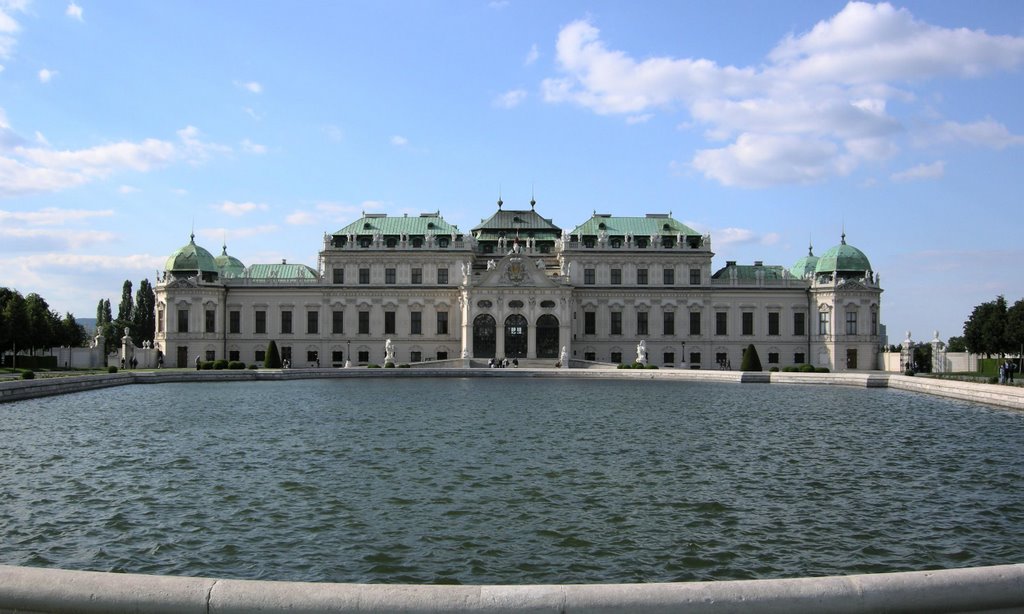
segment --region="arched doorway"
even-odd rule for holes
[[[536,352],[537,358],[558,358],[559,354],[559,321],[554,315],[546,314],[538,318],[536,325]]]
[[[476,358],[492,358],[496,357],[496,323],[493,317],[487,314],[481,314],[474,319],[473,328],[473,356]]]
[[[525,317],[519,314],[512,314],[505,319],[505,357],[510,358],[525,358],[527,355],[527,335],[528,323]]]

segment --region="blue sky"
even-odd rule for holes
[[[596,211],[620,215],[666,212],[713,237],[716,269],[728,260],[790,265],[813,243],[817,255],[839,242],[841,232],[868,255],[884,286],[882,319],[894,344],[912,329],[916,338],[957,335],[974,305],[1004,293],[1010,301],[1024,297],[1021,190],[1024,146],[1024,2],[987,1],[880,4],[817,1],[627,2],[580,1],[318,2],[120,2],[0,0],[0,285],[43,294],[54,309],[92,318],[99,298],[118,300],[123,279],[151,279],[194,228],[198,242],[217,255],[222,243],[246,264],[286,260],[314,265],[322,237],[370,211],[396,215],[436,211],[466,231],[494,210],[499,191],[508,208],[526,208],[533,193],[540,212],[568,230]]]

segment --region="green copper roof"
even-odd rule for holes
[[[378,233],[385,235],[441,235],[462,234],[457,227],[446,222],[439,214],[431,213],[413,217],[406,216],[396,217],[374,214],[365,215],[358,220],[333,233],[335,235],[372,235]]]
[[[813,255],[813,247],[809,246],[808,255],[798,259],[790,269],[790,273],[795,277],[802,279],[812,277],[815,271],[819,258]]]
[[[604,231],[610,236],[624,236],[628,234],[636,236],[649,236],[653,234],[670,235],[699,236],[700,233],[666,215],[650,214],[644,217],[620,217],[601,214],[595,214],[588,221],[576,227],[570,234],[575,235],[597,235]]]
[[[195,243],[193,233],[190,237],[190,243],[180,248],[169,256],[165,264],[165,270],[176,273],[195,272],[201,272],[218,273],[218,267],[211,253]]]
[[[299,264],[293,264],[281,263],[279,264],[253,264],[248,267],[246,276],[251,279],[277,279],[281,280],[294,279],[317,279],[317,272],[308,266]]]
[[[561,229],[553,224],[551,220],[541,216],[534,210],[505,210],[499,209],[490,217],[484,220],[471,230],[475,232],[482,230],[503,231],[509,236],[514,236],[517,231],[551,231],[554,236],[561,236]]]
[[[738,265],[733,262],[729,262],[726,266],[715,272],[712,276],[713,279],[729,279],[730,277],[728,272],[731,268],[736,270],[736,278],[740,281],[747,281],[752,282],[756,281],[756,273],[762,270],[766,281],[783,279],[785,274],[785,267],[776,265]]]
[[[222,254],[218,256],[214,259],[221,277],[238,277],[242,276],[245,270],[244,264],[238,259],[227,254],[226,249],[226,245],[222,245]]]
[[[861,273],[872,271],[870,263],[865,254],[855,247],[847,244],[845,240],[845,233],[842,234],[841,244],[831,248],[820,257],[815,268],[815,273],[846,272],[856,272]]]

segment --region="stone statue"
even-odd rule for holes
[[[638,364],[645,365],[647,364],[647,353],[645,340],[641,339],[638,344],[636,348],[637,356],[636,361]]]
[[[546,267],[545,262],[541,259],[537,259],[536,262],[536,268],[539,270],[544,270]]]
[[[463,349],[461,353],[461,357],[464,359],[468,359],[469,358],[469,354],[468,349]]]
[[[492,270],[497,267],[496,266],[496,261],[493,259],[489,259],[487,262],[487,270]]]
[[[385,364],[390,363],[394,364],[394,345],[391,339],[387,337],[385,344]]]
[[[559,362],[561,368],[568,368],[568,355],[566,346],[562,346],[560,354]]]

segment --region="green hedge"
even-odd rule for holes
[[[230,361],[228,364],[228,369],[233,370],[243,370],[247,367],[244,362],[236,361]]]
[[[57,356],[37,356],[17,355],[16,368],[37,370],[44,369],[57,369]],[[5,355],[3,358],[3,367],[8,368],[15,368],[13,356]]]

